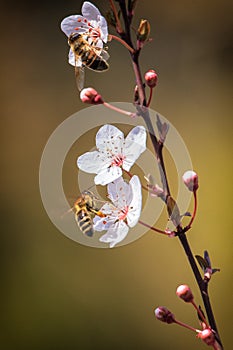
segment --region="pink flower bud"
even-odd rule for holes
[[[198,188],[199,187],[198,182],[198,176],[195,172],[190,170],[185,172],[182,178],[184,183],[190,191],[191,191],[195,192]]]
[[[156,308],[154,312],[157,319],[163,322],[170,324],[175,322],[175,318],[174,315],[165,307],[161,306],[157,308]]]
[[[198,333],[197,337],[201,339],[208,345],[214,346],[212,345],[214,345],[216,341],[215,342],[215,337],[211,329],[208,328]]]
[[[153,88],[157,85],[158,77],[157,73],[153,70],[150,70],[146,72],[144,76],[147,86],[151,87],[149,88]]]
[[[82,90],[80,94],[80,100],[81,98],[82,102],[92,104],[103,104],[104,101],[103,100],[101,95],[94,89],[90,87]]]
[[[189,286],[185,285],[181,285],[177,288],[176,293],[178,297],[179,297],[186,302],[192,302],[193,298],[194,299],[191,289],[190,290]]]

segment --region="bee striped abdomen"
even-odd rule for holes
[[[84,62],[88,68],[89,68],[96,71],[103,71],[107,70],[109,66],[108,66],[107,62],[102,59],[102,58],[97,55],[94,56],[93,54],[91,55],[89,55],[88,59]]]
[[[94,230],[93,232],[92,220],[89,214],[84,210],[80,210],[76,215],[77,216],[77,220],[76,220],[79,227],[82,232],[86,235],[90,237],[93,236]]]

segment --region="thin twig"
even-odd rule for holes
[[[209,327],[209,325],[205,317],[204,316],[204,315],[200,309],[199,308],[194,301],[193,299],[191,302],[192,306],[193,305],[202,321],[206,326],[207,327]]]
[[[108,0],[110,1],[110,5],[113,11],[116,21],[116,29],[119,34],[123,33],[123,31],[120,20],[118,15],[117,10],[113,1],[114,0]]]
[[[149,107],[152,99],[153,93],[153,88],[150,88],[150,93],[147,103],[147,107]]]
[[[138,222],[142,225],[152,230],[158,232],[156,233],[160,233],[167,236],[170,236],[170,234],[166,232],[161,230],[154,227],[150,227],[152,226],[140,220]]]
[[[174,323],[175,323],[190,330],[196,332],[194,333],[199,333],[200,331],[182,322],[177,320],[175,320]]]
[[[185,231],[188,231],[190,229],[193,222],[195,218],[197,210],[197,191],[195,191],[193,192],[194,198],[194,208],[191,219],[189,223],[185,228]]]
[[[119,37],[112,34],[110,34],[109,36],[109,40],[110,42],[112,38],[113,39],[119,42],[123,45],[133,54],[134,54],[135,50],[126,43],[125,40],[124,40]]]
[[[111,104],[106,102],[103,102],[103,105],[108,108],[117,112],[125,115],[132,118],[135,117],[135,113],[126,111]]]

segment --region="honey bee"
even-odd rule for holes
[[[106,61],[109,56],[107,52],[103,49],[96,46],[94,40],[90,41],[91,38],[89,34],[72,33],[68,39],[68,43],[74,55],[75,59],[75,73],[77,85],[80,92],[83,88],[84,84],[84,68],[86,67],[90,69],[99,72],[105,71],[110,67]]]
[[[106,215],[100,211],[99,210],[99,209],[95,207],[95,198],[94,194],[89,191],[85,191],[81,193],[81,194],[77,199],[74,204],[73,209],[75,213],[75,219],[81,231],[86,235],[90,237],[93,236],[94,231],[93,230],[93,226],[92,221],[93,215],[97,215],[100,217],[105,217]]]

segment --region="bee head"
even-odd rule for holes
[[[77,33],[73,33],[69,36],[68,41],[69,45],[70,44],[74,43],[77,39],[81,37],[81,34]]]

